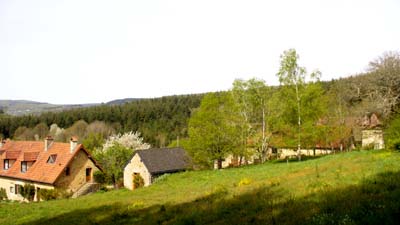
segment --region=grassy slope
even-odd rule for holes
[[[400,219],[396,212],[400,212],[400,154],[384,151],[361,151],[328,156],[303,162],[279,163],[268,163],[261,165],[217,171],[193,171],[167,176],[152,186],[134,191],[122,190],[94,194],[76,199],[68,199],[37,203],[0,203],[0,224],[135,224],[211,224],[259,224],[385,224],[396,224]]]

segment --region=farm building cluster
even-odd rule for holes
[[[24,200],[20,193],[23,186],[28,183],[35,188],[33,200],[40,200],[39,193],[41,189],[62,189],[68,191],[75,197],[82,195],[94,190],[97,185],[93,178],[93,173],[102,169],[90,154],[76,138],[71,138],[70,143],[64,143],[54,142],[50,136],[43,141],[16,141],[8,140],[0,142],[0,188],[5,190],[9,200]],[[142,178],[142,185],[147,186],[151,185],[157,177],[166,174],[184,171],[193,167],[191,159],[184,149],[178,148],[157,148],[142,150],[136,150],[124,167],[123,182],[125,187],[132,190],[136,188],[135,178]],[[354,135],[354,141],[365,148],[378,149],[384,148],[382,124],[374,113],[362,119],[362,128],[358,135]],[[222,168],[256,163],[260,162],[260,155],[244,158],[230,155],[222,160]],[[279,148],[269,147],[265,153],[269,158],[282,159],[298,155],[299,152],[292,148]],[[315,148],[311,149],[301,149],[299,154],[307,156],[314,156],[332,153],[336,149],[330,148]],[[217,161],[213,167],[217,168]]]

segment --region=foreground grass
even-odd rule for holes
[[[134,191],[122,190],[99,193],[75,199],[69,199],[35,203],[0,203],[0,224],[230,224],[397,224],[400,218],[400,153],[384,151],[361,151],[327,156],[307,161],[286,163],[274,162],[254,166],[216,171],[194,171],[166,176],[150,187]]]

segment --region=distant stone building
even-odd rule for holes
[[[24,200],[19,192],[22,186],[29,183],[35,187],[35,193],[34,200],[38,200],[37,192],[41,189],[52,189],[59,188],[73,193],[77,192],[86,185],[93,183],[93,173],[101,169],[88,152],[84,149],[83,145],[77,143],[76,138],[71,138],[70,143],[63,143],[53,142],[53,138],[49,137],[42,141],[13,141],[9,140],[1,143],[0,150],[0,188],[5,188],[8,199],[13,200]]]
[[[377,114],[373,113],[365,116],[362,121],[362,129],[361,133],[362,139],[361,137],[362,147],[364,148],[383,149],[385,148],[384,141],[382,126],[382,124],[377,115]]]
[[[186,169],[190,168],[191,163],[191,159],[186,153],[184,149],[180,148],[158,148],[160,149],[153,148],[155,149],[138,150],[134,153],[132,157],[128,162],[124,169],[124,186],[127,188],[132,190],[136,188],[134,185],[133,180],[135,176],[141,176],[144,181],[144,186],[147,186],[153,183],[154,179],[159,176],[168,173],[173,173],[186,170]]]

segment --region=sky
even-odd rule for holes
[[[322,73],[322,79],[326,80],[358,74],[366,70],[369,62],[380,56],[386,51],[400,51],[400,0],[301,0],[258,1],[254,0],[203,0],[199,1],[181,0],[118,0],[112,1],[90,0],[48,0],[0,0],[0,99],[21,99],[60,104],[99,103],[122,98],[149,98],[170,95],[201,93],[212,91],[228,90],[235,79],[249,79],[254,77],[265,80],[268,85],[278,85],[276,74],[279,68],[280,56],[286,49],[295,48],[300,56],[300,65],[311,71],[318,68]]]

